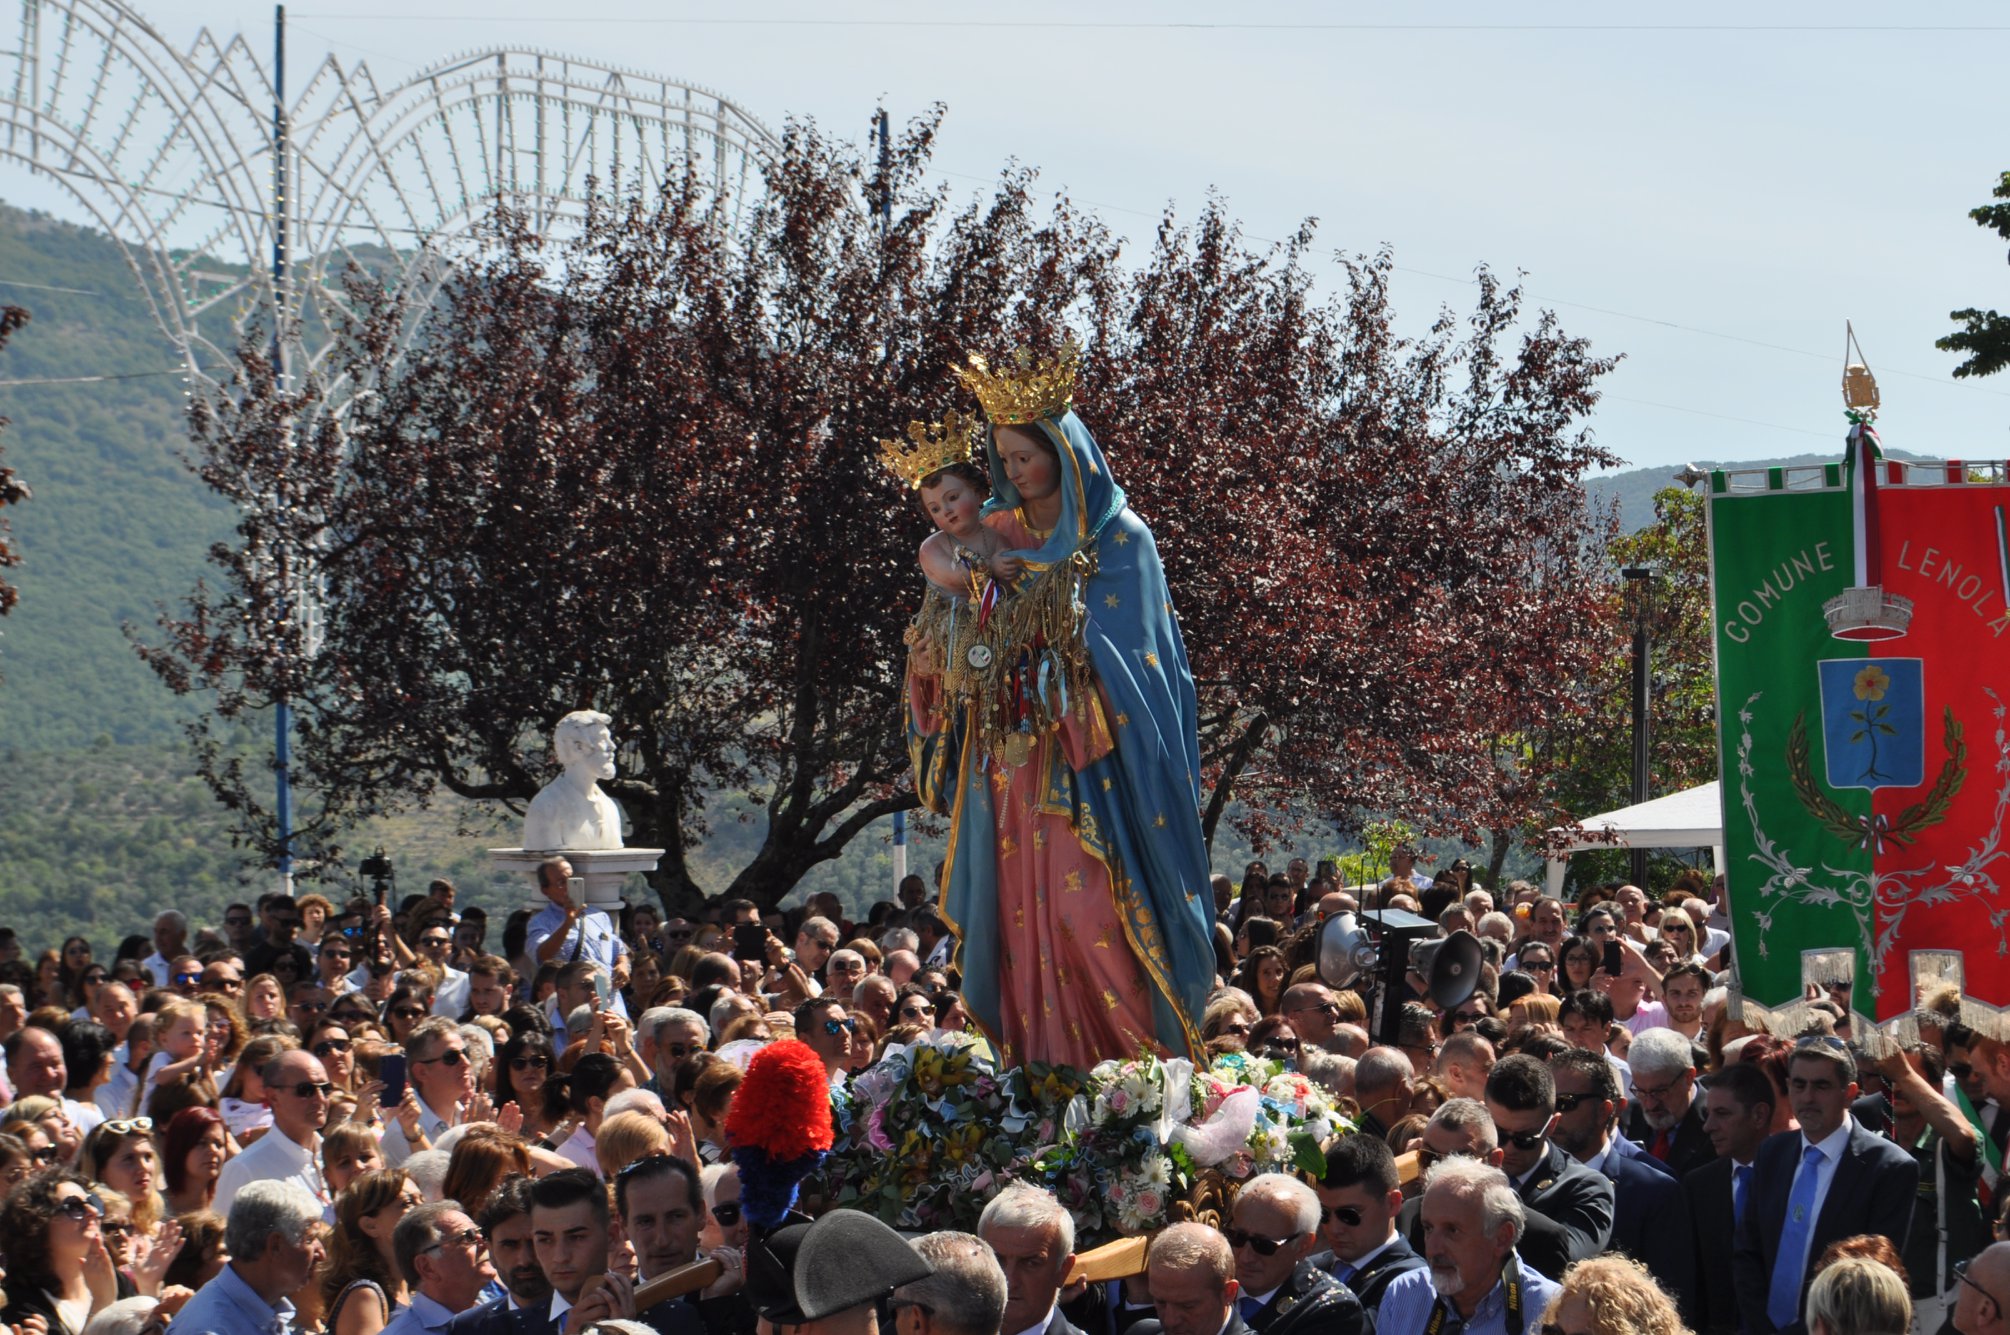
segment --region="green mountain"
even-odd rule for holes
[[[1591,480],[1586,487],[1595,502],[1618,504],[1621,530],[1632,533],[1654,522],[1653,496],[1666,487],[1680,485],[1674,476],[1681,468],[1661,466],[1621,471]],[[1694,460],[1695,466],[1706,471],[1715,468],[1749,469],[1813,465],[1840,461],[1844,453],[1844,433],[1838,431],[1835,450],[1827,453],[1812,453],[1753,461],[1716,461],[1705,459]],[[1895,459],[1911,460],[1928,457],[1900,450],[1887,450],[1886,454]]]

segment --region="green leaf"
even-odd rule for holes
[[[1892,725],[1880,722],[1877,726],[1878,731],[1884,735],[1897,736],[1897,730]]]
[[[1302,1130],[1291,1133],[1290,1143],[1294,1152],[1293,1165],[1300,1170],[1318,1177],[1324,1177],[1326,1170],[1325,1157],[1317,1138],[1310,1133]]]
[[[1862,742],[1866,737],[1866,732],[1860,729],[1853,733],[1849,740],[1851,744]]]

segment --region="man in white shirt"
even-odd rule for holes
[[[416,944],[419,958],[441,972],[441,981],[435,990],[432,1013],[458,1021],[468,1011],[469,989],[469,975],[464,971],[452,968],[449,962],[452,949],[452,933],[443,919],[430,924],[423,929]]]
[[[475,1307],[485,1286],[497,1276],[486,1256],[486,1242],[481,1231],[453,1200],[424,1204],[404,1214],[393,1231],[393,1249],[399,1269],[410,1290],[410,1304],[384,1327],[383,1335],[423,1335],[443,1329],[457,1314]]]
[[[457,1025],[446,1017],[432,1016],[420,1021],[408,1035],[404,1047],[407,1060],[407,1079],[416,1096],[420,1110],[419,1130],[428,1146],[448,1128],[459,1124],[474,1095],[473,1068]],[[425,1147],[411,1144],[400,1121],[390,1120],[380,1139],[387,1167],[401,1166],[416,1149]]]
[[[187,932],[187,918],[178,911],[170,909],[157,914],[153,922],[154,953],[142,962],[153,978],[155,987],[165,988],[170,985],[173,961],[185,951]]]
[[[1001,1335],[1080,1335],[1058,1310],[1058,1296],[1074,1259],[1075,1225],[1072,1217],[1051,1192],[1024,1182],[1012,1182],[987,1204],[978,1221],[977,1235],[991,1248],[1005,1275],[1008,1293],[1000,1327]]]
[[[277,1180],[297,1183],[325,1207],[330,1200],[319,1166],[320,1131],[326,1120],[333,1087],[321,1062],[306,1050],[295,1049],[281,1052],[259,1072],[267,1087],[265,1102],[273,1114],[273,1128],[242,1153],[227,1162],[218,1177],[214,1209],[225,1214],[239,1191],[253,1181]]]

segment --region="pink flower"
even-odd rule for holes
[[[887,1135],[884,1128],[886,1109],[885,1105],[874,1107],[867,1117],[865,1127],[867,1143],[873,1148],[885,1152],[891,1152],[895,1147],[892,1141]]]
[[[1135,1208],[1139,1214],[1148,1217],[1156,1217],[1162,1213],[1164,1206],[1163,1198],[1156,1189],[1147,1188],[1137,1194],[1134,1201]]]

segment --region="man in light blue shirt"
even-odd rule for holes
[[[1524,1207],[1504,1171],[1475,1159],[1451,1157],[1432,1166],[1420,1205],[1427,1268],[1396,1277],[1385,1291],[1378,1310],[1376,1335],[1527,1335],[1533,1335],[1558,1286],[1522,1261],[1516,1250],[1526,1219]]]
[[[574,875],[571,864],[561,857],[542,862],[537,873],[539,892],[549,903],[527,923],[526,950],[537,965],[585,960],[598,964],[612,980],[609,1008],[626,1020],[627,1014],[619,992],[628,983],[630,964],[626,948],[611,917],[604,910],[571,904],[566,881]]]
[[[488,1259],[486,1237],[455,1201],[428,1203],[408,1212],[395,1227],[392,1242],[397,1264],[411,1292],[410,1304],[387,1325],[382,1335],[430,1335],[446,1326],[455,1316],[478,1305],[484,1288],[497,1277]]]
[[[295,1309],[286,1296],[305,1287],[325,1257],[314,1230],[322,1221],[322,1207],[305,1188],[289,1181],[257,1181],[242,1188],[231,1205],[223,1241],[231,1260],[182,1308],[168,1327],[168,1335],[289,1335]]]

